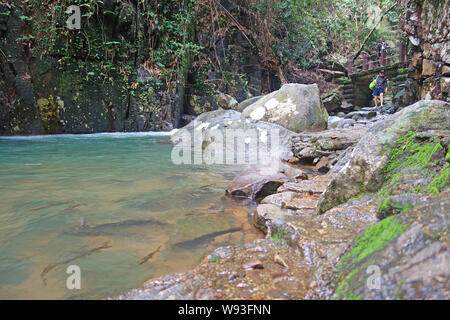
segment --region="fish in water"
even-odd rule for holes
[[[234,233],[242,230],[242,228],[231,228],[231,229],[215,232],[198,237],[191,240],[184,241],[174,244],[175,246],[187,249],[191,249],[212,241],[213,240],[217,237],[225,234]]]
[[[31,211],[37,211],[53,207],[57,206],[66,205],[74,202],[74,200],[71,200],[71,201],[55,203],[44,206],[33,208],[29,210]]]
[[[76,255],[76,256],[63,261],[50,264],[43,270],[41,274],[41,278],[43,281],[44,285],[46,285],[46,274],[55,268],[61,265],[67,264],[73,261],[90,255],[96,252],[98,252],[104,249],[111,248],[112,246],[109,242],[105,242],[102,246],[94,248]]]
[[[151,259],[152,259],[155,254],[159,252],[162,246],[161,244],[157,249],[146,256],[140,260],[139,265],[141,265],[147,262]]]
[[[95,236],[108,235],[123,234],[124,228],[138,226],[154,225],[159,226],[163,226],[167,225],[166,223],[154,220],[124,220],[126,221],[110,223],[102,224],[94,226],[88,226],[86,225],[81,229],[78,227],[76,231],[66,232],[69,234],[79,236]]]
[[[87,204],[85,203],[81,203],[79,204],[75,204],[63,209],[64,210],[62,210],[57,213],[62,213],[76,208],[79,207],[83,206],[87,206]]]

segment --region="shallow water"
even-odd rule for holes
[[[252,208],[251,204],[237,202],[224,196],[225,186],[241,168],[230,167],[177,166],[171,163],[170,155],[172,148],[166,137],[152,134],[98,134],[92,135],[0,138],[0,299],[95,299],[120,294],[137,287],[150,278],[177,272],[183,272],[193,268],[209,253],[218,246],[247,242],[262,236],[250,225],[248,215]],[[66,286],[67,275],[66,270],[69,265],[78,265],[81,271],[81,290],[68,290]]]

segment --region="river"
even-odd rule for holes
[[[156,133],[126,134],[107,134],[18,137],[0,137],[0,299],[97,299],[120,294],[137,287],[150,278],[192,269],[214,249],[222,245],[246,243],[262,236],[250,225],[249,214],[254,208],[252,203],[230,199],[224,196],[225,187],[241,168],[226,166],[207,167],[203,166],[174,165],[171,160],[172,145],[168,141],[169,136]],[[67,286],[67,268],[73,265],[79,267],[81,288],[69,290]]]

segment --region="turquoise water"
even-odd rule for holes
[[[261,236],[251,227],[248,220],[249,206],[243,206],[224,196],[224,188],[240,168],[228,167],[175,166],[169,157],[173,146],[167,142],[168,137],[151,134],[97,134],[97,135],[0,138],[0,299],[95,299],[120,294],[137,287],[150,278],[190,270],[215,248],[222,245],[247,242]],[[81,271],[81,290],[68,290],[66,286],[66,270],[69,265],[78,265]]]

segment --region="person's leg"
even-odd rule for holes
[[[374,95],[374,98],[375,106],[378,107],[378,96],[376,95]]]
[[[381,106],[385,105],[384,104],[384,93],[380,93],[380,98]]]

